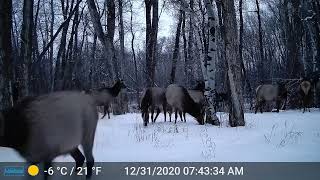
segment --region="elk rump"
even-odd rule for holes
[[[287,90],[284,84],[280,83],[276,84],[278,85],[268,84],[259,85],[256,89],[256,103],[255,112],[256,114],[259,108],[260,110],[260,112],[263,113],[263,107],[266,102],[271,101],[276,101],[276,104],[277,112],[279,112],[280,106],[282,101],[284,101],[284,106],[286,105],[287,95]]]
[[[90,177],[92,173],[92,168],[94,161],[92,152],[95,134],[98,118],[98,114],[94,100],[91,96],[80,92],[62,91],[36,97],[29,97],[24,99],[13,107],[0,112],[0,146],[9,147],[15,149],[21,156],[25,158],[27,162],[34,163],[44,162],[50,166],[51,161],[57,156],[70,153],[76,160],[77,166],[82,165],[84,158],[78,148],[79,145],[82,145],[84,154],[86,159],[88,172],[87,176]]]

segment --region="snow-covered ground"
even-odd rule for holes
[[[218,115],[222,121],[222,125],[218,127],[210,125],[200,126],[191,116],[187,116],[187,124],[180,121],[176,124],[168,122],[164,122],[163,114],[160,114],[156,123],[143,127],[142,123],[141,114],[129,114],[117,116],[112,116],[110,120],[106,118],[99,121],[94,148],[94,152],[95,160],[103,162],[134,161],[191,161],[195,162],[202,161],[211,161],[222,162],[227,161],[236,162],[240,161],[251,162],[271,162],[276,161],[295,162],[300,161],[305,162],[320,161],[320,111],[315,109],[309,112],[303,114],[301,111],[288,111],[277,113],[266,113],[260,114],[245,113],[246,127],[230,128],[227,124],[227,115],[222,113]],[[0,148],[0,161],[21,161],[22,159],[13,150],[6,148]],[[71,157],[67,155],[58,157],[55,161],[73,161]]]

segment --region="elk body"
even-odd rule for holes
[[[1,111],[0,116],[0,146],[9,147],[14,149],[30,163],[34,163],[45,162],[46,167],[51,166],[51,161],[56,157],[63,154],[70,154],[76,161],[76,166],[82,166],[86,157],[88,173],[87,176],[91,176],[94,159],[92,152],[95,134],[98,118],[98,114],[94,100],[92,97],[81,92],[61,91],[42,96],[26,98],[11,108]],[[77,147],[82,145],[85,158]]]
[[[157,87],[149,87],[151,88],[147,88],[144,92],[141,101],[141,106],[142,116],[144,123],[144,124],[146,127],[149,121],[149,108],[151,112],[151,121],[154,122],[155,122],[157,118],[161,111],[162,109],[164,113],[165,122],[166,120],[166,114],[167,104],[165,94],[165,89]],[[155,109],[157,112],[157,113],[154,119],[154,113]]]
[[[118,95],[122,89],[127,88],[122,80],[118,80],[114,85],[113,87],[106,87],[95,90],[90,91],[89,94],[95,99],[97,107],[98,106],[103,106],[104,108],[104,113],[102,117],[103,119],[108,113],[108,117],[110,120],[110,116],[109,107],[113,99],[118,96]]]
[[[277,112],[279,112],[280,106],[282,101],[284,101],[284,105],[286,104],[287,96],[287,90],[284,84],[278,83],[280,84],[275,85],[269,84],[259,85],[256,89],[256,101],[255,112],[256,114],[259,108],[260,110],[260,112],[263,113],[263,107],[266,102],[271,101],[276,101],[276,104]]]
[[[301,99],[301,101],[300,99],[303,109],[303,113],[308,109],[310,104],[311,104],[312,99],[311,95],[312,95],[311,91],[312,85],[310,80],[303,79],[299,86],[299,92]],[[310,108],[309,111],[310,113]]]
[[[193,89],[187,90],[192,99],[202,107],[205,105],[205,99],[204,95],[205,87],[205,82],[203,81],[197,81],[197,83],[195,87]],[[178,113],[176,109],[175,114],[179,113],[179,114],[181,121],[187,122],[185,116],[186,112],[181,112],[180,110]],[[168,110],[169,112],[170,121],[171,123],[171,118],[172,110],[170,106],[169,106]]]
[[[200,90],[187,90],[190,96],[193,100],[196,103],[200,105],[200,107],[203,107],[205,105],[205,101],[204,92]],[[185,116],[186,112],[179,112],[179,114],[181,121],[182,121],[186,122],[186,118]],[[171,120],[171,113],[169,113],[170,115],[170,122]],[[175,113],[177,113],[176,111]]]
[[[172,109],[171,113],[172,112],[176,112],[175,115],[175,122],[176,124],[177,116],[177,112],[183,112],[187,113],[196,118],[197,122],[202,125],[204,124],[203,119],[204,115],[202,106],[200,103],[196,103],[188,92],[184,87],[176,85],[177,84],[172,84],[167,87],[166,92],[166,99],[168,104]]]

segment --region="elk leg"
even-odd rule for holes
[[[151,110],[151,122],[153,123],[154,122],[153,119],[154,111],[154,107],[152,107]]]
[[[104,113],[101,119],[103,119],[106,115],[107,113],[108,115],[108,119],[110,119],[109,106],[110,105],[105,105],[103,106],[104,110]]]
[[[82,167],[84,163],[85,159],[84,155],[83,155],[79,149],[80,148],[76,148],[70,152],[71,157],[72,156],[76,163],[76,171],[77,171],[81,170],[77,168],[79,167]]]
[[[183,112],[179,111],[180,120],[183,122],[182,113]]]
[[[279,113],[279,112],[281,101],[279,100],[276,101],[276,105],[277,111],[275,112]]]
[[[157,108],[157,113],[155,117],[154,122],[155,122],[157,118],[160,113],[161,112],[159,108]]]
[[[262,101],[260,104],[260,112],[263,113],[263,108],[265,104],[265,101]]]
[[[257,102],[255,108],[255,114],[256,114],[259,108],[260,104],[260,102]]]
[[[94,164],[94,159],[92,151],[93,148],[94,136],[93,136],[85,141],[88,141],[83,144],[83,149],[86,159],[87,163],[86,161],[87,167],[87,174],[86,176],[88,179],[91,178],[92,174],[92,168]]]
[[[107,111],[108,115],[108,119],[110,119],[110,115],[109,106],[106,106]]]
[[[149,113],[147,112],[142,113],[144,114],[143,119],[144,123],[144,127],[145,125],[146,127],[149,122]]]
[[[176,125],[177,117],[177,110],[175,110],[175,123]]]
[[[107,107],[103,106],[103,110],[104,112],[102,117],[100,118],[102,119],[106,116],[107,112],[106,113],[106,108]]]
[[[166,104],[163,104],[163,108],[164,116],[164,122],[166,122]]]
[[[186,122],[186,116],[185,118],[186,113],[184,112],[183,114],[184,122]]]
[[[282,110],[286,110],[287,98],[285,98],[283,105]]]

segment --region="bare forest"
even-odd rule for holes
[[[229,112],[229,124],[233,127],[245,125],[244,112],[251,112],[260,108],[264,111],[270,111],[277,106],[279,110],[307,107],[319,107],[320,101],[319,97],[320,53],[320,0],[145,0],[0,0],[0,109],[10,108],[25,97],[46,94],[56,91],[92,91],[104,87],[112,87],[118,79],[122,79],[126,87],[112,102],[111,111],[116,115],[132,112],[139,112],[142,93],[146,87],[167,87],[171,84],[177,84],[187,89],[191,89],[204,82],[202,89],[205,97],[206,122],[215,125],[221,124],[215,112]],[[277,87],[277,98],[286,98],[286,102],[262,106],[268,99],[258,93],[266,83]],[[298,93],[303,81],[310,81],[308,99]]]

